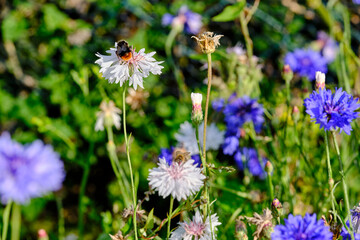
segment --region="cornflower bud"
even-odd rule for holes
[[[247,231],[245,223],[241,220],[243,220],[243,217],[240,217],[236,219],[235,232],[235,238],[238,240],[248,240]]]
[[[276,198],[274,198],[271,204],[271,206],[272,214],[275,219],[279,217],[283,214],[283,207],[280,201]]]
[[[47,234],[46,230],[42,229],[39,229],[38,232],[38,240],[49,240],[49,238]]]
[[[292,115],[295,122],[298,122],[300,118],[300,112],[298,107],[296,106],[294,106],[292,111]]]
[[[191,93],[192,105],[192,116],[191,118],[194,124],[196,125],[200,125],[203,120],[203,114],[201,105],[202,99],[202,94],[198,93]]]
[[[271,174],[272,173],[274,169],[273,166],[270,161],[267,161],[265,165],[265,171],[269,174]]]
[[[325,88],[325,74],[319,71],[317,71],[316,74],[316,81],[315,86],[316,84],[316,90],[319,90],[320,88],[323,89]]]
[[[202,52],[207,54],[212,53],[215,51],[216,47],[220,45],[219,40],[223,35],[214,35],[214,33],[212,32],[205,32],[200,35],[200,38],[198,38],[194,36],[191,37],[194,38],[195,38],[202,51]]]
[[[290,65],[287,64],[283,66],[282,75],[283,79],[287,82],[290,82],[292,80],[293,76],[293,72],[291,68],[290,69]]]

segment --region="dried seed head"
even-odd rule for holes
[[[273,219],[271,211],[268,209],[264,209],[262,215],[257,214],[259,213],[254,213],[254,217],[245,217],[249,223],[256,225],[257,228],[253,235],[254,236],[254,240],[261,239],[261,238],[270,239],[270,236],[273,231],[274,227],[272,220]]]
[[[127,238],[127,236],[124,237],[122,234],[122,231],[121,233],[120,229],[116,235],[112,235],[110,233],[109,236],[110,236],[112,240],[126,240]]]
[[[204,53],[209,54],[207,53],[212,53],[214,52],[216,47],[220,45],[219,40],[223,35],[214,35],[214,33],[212,32],[205,32],[201,34],[199,38],[195,36],[192,36],[192,38],[196,39],[196,40],[202,51]]]

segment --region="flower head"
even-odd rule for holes
[[[212,53],[215,51],[216,47],[220,45],[219,39],[224,35],[214,35],[214,33],[212,32],[205,32],[201,34],[199,38],[192,36],[197,42],[203,52],[204,53],[209,54],[207,53]]]
[[[336,41],[323,31],[320,31],[317,36],[318,37],[317,41],[320,46],[321,50],[321,53],[328,63],[330,63],[334,61],[339,51],[339,47]]]
[[[121,114],[121,110],[120,109],[116,107],[114,102],[110,100],[108,103],[104,100],[100,103],[100,107],[101,111],[97,112],[97,120],[95,126],[95,131],[102,131],[104,130],[104,126],[108,126],[110,127],[114,125],[117,129],[120,129],[120,125],[121,119],[119,114]]]
[[[359,116],[359,113],[354,111],[360,107],[360,103],[358,103],[358,99],[354,99],[351,95],[347,93],[341,89],[336,89],[334,95],[331,90],[323,89],[319,89],[319,92],[314,91],[309,97],[304,100],[304,106],[306,107],[306,111],[314,121],[318,124],[320,124],[320,128],[324,128],[326,130],[335,130],[338,128],[342,131],[349,135],[352,129],[350,123]]]
[[[310,49],[297,49],[293,52],[291,52],[287,53],[284,60],[286,64],[288,64],[293,71],[297,73],[302,77],[306,77],[311,81],[315,80],[316,71],[319,71],[325,73],[327,72],[327,63],[326,58],[322,57],[320,53]]]
[[[271,236],[271,240],[297,240],[301,239],[308,240],[332,240],[333,235],[328,226],[325,226],[323,220],[316,220],[316,214],[311,215],[307,213],[303,219],[300,215],[294,217],[291,213],[285,221],[285,225],[279,225],[275,226],[274,231]]]
[[[175,137],[179,144],[183,146],[188,151],[193,155],[199,153],[198,145],[197,144],[195,132],[195,128],[193,128],[192,124],[188,122],[183,122],[185,123],[181,124],[178,133],[175,134]],[[212,123],[207,126],[206,145],[206,150],[216,150],[220,147],[224,140],[224,132],[219,130],[214,123]],[[203,143],[203,133],[204,123],[199,125],[199,138],[201,147]]]
[[[130,88],[128,90],[128,95],[126,98],[126,104],[127,102],[130,106],[132,110],[138,110],[142,108],[142,106],[146,104],[147,103],[147,99],[149,96],[149,92],[141,90],[135,91],[134,89]]]
[[[203,184],[205,177],[201,172],[201,169],[194,166],[194,160],[191,159],[187,161],[183,162],[176,162],[174,161],[169,165],[164,157],[159,159],[158,167],[151,169],[148,178],[150,187],[158,191],[159,195],[165,198],[170,195],[171,195],[179,201],[182,199],[187,199],[191,195],[195,194],[200,188]]]
[[[204,223],[203,218],[198,210],[197,212],[196,210],[195,217],[194,215],[192,221],[187,221],[178,223],[179,227],[174,231],[172,233],[170,237],[170,240],[193,240],[191,239],[200,240],[211,240],[212,238],[211,233],[213,233],[213,239],[216,239],[215,234],[217,230],[217,226],[221,225],[216,214],[211,215],[211,228],[210,225],[209,215]]]
[[[262,159],[261,163],[256,150],[252,148],[248,148],[244,147],[245,148],[239,149],[237,150],[234,156],[235,161],[239,169],[243,170],[245,166],[244,167],[244,163],[248,169],[253,176],[257,176],[261,178],[265,178],[265,166],[267,162],[267,158],[262,158],[261,161]]]
[[[193,34],[198,34],[202,26],[202,19],[201,15],[193,12],[189,10],[187,6],[182,6],[179,10],[177,16],[174,16],[168,13],[164,14],[162,18],[162,24],[163,26],[172,25],[172,27],[180,29],[184,29],[186,33]]]
[[[111,83],[119,83],[121,87],[126,81],[129,81],[129,86],[133,86],[136,91],[138,85],[143,88],[143,78],[149,77],[150,73],[157,75],[161,74],[161,69],[164,68],[160,65],[162,62],[157,61],[153,58],[154,52],[146,54],[144,48],[137,52],[131,47],[129,47],[125,41],[120,41],[117,43],[115,43],[115,48],[111,48],[106,51],[110,55],[102,55],[99,53],[94,54],[100,58],[94,62],[101,66],[100,73]]]
[[[12,140],[9,134],[5,132],[0,137],[0,167],[1,171],[0,178],[0,195],[2,203],[6,203],[10,200],[20,204],[26,204],[31,198],[40,197],[52,191],[59,190],[65,177],[64,165],[59,156],[50,145],[44,145],[43,141],[37,140],[30,144],[24,146]]]
[[[173,160],[175,157],[176,152],[177,152],[180,150],[187,151],[184,149],[177,148],[171,147],[169,149],[165,148],[162,148],[160,151],[159,158],[165,158],[166,162],[170,165],[171,165]],[[196,155],[191,155],[191,159],[194,160],[194,165],[198,167],[200,167],[202,163],[200,158],[199,154],[194,154]]]
[[[268,209],[264,209],[262,215],[257,214],[259,213],[254,213],[254,217],[245,217],[249,223],[256,225],[257,228],[253,235],[254,236],[254,240],[261,239],[262,237],[269,238],[270,235],[273,230],[274,225],[273,227],[272,219],[273,219],[271,211]]]

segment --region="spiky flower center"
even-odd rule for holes
[[[191,223],[185,224],[184,228],[187,233],[191,235],[199,237],[203,235],[205,228],[205,224],[201,223],[189,222]]]
[[[178,179],[182,178],[183,174],[183,168],[181,162],[180,164],[176,163],[173,163],[167,170],[169,175],[174,179]]]

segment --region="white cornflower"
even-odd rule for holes
[[[324,89],[325,87],[325,78],[326,78],[325,74],[319,71],[317,71],[316,74],[316,81],[315,86],[316,84],[316,89],[321,89],[319,88]]]
[[[174,135],[179,144],[183,146],[187,151],[191,153],[191,155],[198,154],[199,151],[196,139],[195,130],[191,123],[187,121],[180,125],[179,132]],[[224,131],[220,131],[214,123],[210,123],[212,124],[207,125],[206,138],[207,139],[206,144],[206,150],[218,150],[220,146],[224,141]],[[200,146],[203,146],[203,134],[204,122],[199,127],[199,136]]]
[[[102,110],[96,113],[97,116],[97,120],[95,126],[95,131],[102,131],[104,130],[104,126],[110,126],[110,128],[113,124],[117,129],[120,129],[120,124],[121,120],[120,115],[121,111],[120,109],[116,107],[114,102],[110,100],[108,104],[104,99],[100,104],[99,108]]]
[[[213,239],[216,240],[216,236],[215,232],[217,231],[217,226],[221,225],[216,214],[211,215],[211,223],[212,231],[211,231],[209,217],[207,217],[205,222],[204,224],[203,219],[199,211],[196,211],[195,215],[192,220],[193,221],[186,222],[188,221],[178,223],[179,227],[174,231],[172,233],[170,237],[170,240],[193,240],[191,239],[200,240],[211,240],[211,232],[213,233]]]
[[[137,52],[133,49],[129,47],[126,41],[120,41],[117,43],[115,43],[115,48],[111,48],[105,52],[112,55],[102,55],[99,53],[94,54],[99,58],[95,63],[99,64],[101,68],[99,73],[102,73],[103,77],[109,81],[109,83],[119,83],[121,87],[129,79],[129,86],[133,86],[136,91],[138,85],[143,88],[143,78],[148,77],[150,73],[157,75],[161,74],[161,69],[164,67],[160,65],[163,61],[156,61],[152,56],[157,52],[153,52],[146,54],[144,48]]]
[[[171,194],[175,198],[179,201],[182,199],[187,199],[189,196],[194,194],[199,191],[201,186],[203,186],[203,181],[205,177],[201,172],[202,170],[194,165],[194,160],[190,159],[184,162],[179,162],[173,161],[171,165],[166,162],[165,158],[159,158],[158,167],[149,170],[150,172],[148,178],[150,187],[158,191],[159,195],[165,198]]]

